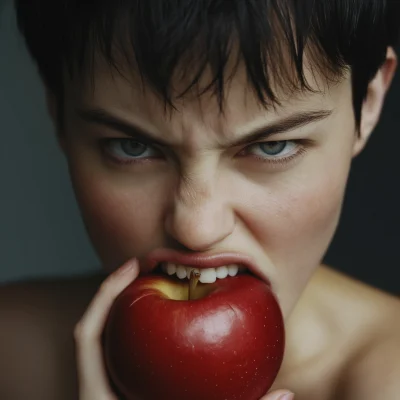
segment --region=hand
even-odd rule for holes
[[[77,365],[79,386],[79,400],[118,400],[117,396],[113,391],[109,383],[103,358],[103,351],[101,343],[101,339],[104,328],[111,306],[116,298],[132,281],[136,279],[139,273],[139,268],[137,260],[128,260],[123,266],[113,273],[104,281],[81,319],[76,326],[74,333],[76,348]]]
[[[139,267],[136,260],[128,260],[123,266],[113,273],[104,281],[81,319],[76,326],[74,333],[76,348],[77,365],[79,386],[79,400],[118,400],[117,395],[113,391],[108,379],[104,363],[101,339],[105,324],[111,307],[116,298],[130,283],[136,279],[139,273]],[[293,397],[282,397],[289,392],[280,390],[269,393],[260,400],[293,400]]]
[[[270,393],[263,397],[261,400],[294,400],[294,398],[295,398],[293,393],[283,390],[278,390]]]

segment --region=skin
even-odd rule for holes
[[[281,91],[282,106],[264,110],[246,87],[243,71],[239,70],[227,92],[225,113],[221,116],[215,99],[210,96],[188,98],[178,103],[178,111],[165,115],[162,105],[151,91],[142,92],[127,68],[128,81],[114,74],[100,62],[94,73],[94,88],[80,81],[66,81],[65,108],[65,123],[58,135],[61,148],[68,162],[71,178],[87,231],[109,277],[102,284],[88,307],[74,329],[80,400],[116,399],[106,378],[99,339],[110,307],[114,299],[140,272],[135,259],[145,257],[148,252],[161,246],[207,253],[233,251],[251,255],[271,282],[280,303],[285,320],[287,335],[287,348],[283,366],[272,391],[263,400],[279,399],[289,387],[299,399],[394,399],[400,388],[387,379],[382,386],[369,387],[364,377],[379,374],[380,368],[368,368],[382,353],[372,349],[384,348],[388,368],[399,376],[399,366],[390,360],[399,344],[394,337],[399,337],[400,327],[388,328],[399,309],[399,301],[319,265],[336,229],[352,159],[362,151],[379,118],[384,100],[396,68],[396,54],[389,48],[386,62],[371,83],[364,106],[360,132],[356,132],[352,103],[351,81],[349,73],[338,83],[329,85],[319,76],[307,75],[309,83],[318,91],[291,94]],[[117,164],[99,150],[99,141],[104,138],[129,139],[125,133],[97,121],[89,111],[100,109],[126,124],[135,125],[166,145],[146,152],[147,157],[130,164]],[[254,142],[249,141],[233,147],[227,144],[242,139],[255,129],[278,124],[296,114],[318,112],[325,114],[317,120]],[[279,157],[261,151],[258,143],[267,141],[271,150],[274,142],[287,141],[287,147]],[[50,113],[57,122],[56,103],[49,92],[48,99]],[[114,146],[114,155],[129,160],[133,158]],[[78,311],[88,300],[79,301]],[[346,374],[352,363],[358,366]],[[354,331],[360,340],[354,344]]]
[[[352,156],[365,143],[369,132],[357,138],[352,108],[350,77],[316,94],[302,93],[288,98],[277,111],[264,111],[250,91],[243,97],[244,74],[239,73],[226,97],[225,117],[219,114],[216,99],[208,97],[190,99],[182,103],[178,112],[165,116],[161,103],[149,92],[144,94],[118,76],[111,79],[109,69],[105,67],[96,70],[94,91],[70,81],[65,110],[67,124],[60,140],[69,164],[71,177],[87,230],[106,270],[110,272],[131,257],[143,258],[151,250],[160,247],[172,247],[207,253],[233,251],[251,255],[269,278],[280,301],[284,316],[288,317],[326,250],[337,226]],[[102,109],[116,118],[150,133],[157,139],[169,143],[161,151],[147,150],[148,157],[140,159],[138,163],[120,166],[107,160],[97,148],[100,138],[129,138],[116,130],[81,117],[82,111]],[[322,112],[331,114],[315,122],[263,140],[290,142],[280,157],[271,157],[251,142],[233,147],[226,144],[242,138],[256,129],[278,123],[300,112]],[[312,83],[315,89],[325,84],[321,79]],[[293,141],[310,141],[304,145],[293,145]],[[283,162],[285,155],[295,157],[289,162]],[[121,154],[124,160],[132,161],[132,156]]]
[[[379,75],[371,86],[372,91],[376,85],[375,97],[371,94],[364,107],[364,117],[360,134],[356,133],[352,104],[351,82],[349,74],[338,84],[328,86],[321,77],[306,76],[316,93],[305,92],[288,96],[281,90],[282,107],[266,111],[260,107],[252,92],[243,90],[246,86],[244,72],[238,72],[227,93],[225,114],[221,116],[215,99],[208,96],[190,98],[180,102],[178,111],[166,116],[160,103],[151,92],[142,93],[132,75],[133,87],[117,76],[111,81],[107,66],[96,70],[94,91],[71,84],[65,111],[68,123],[61,143],[69,163],[73,183],[88,232],[107,270],[111,271],[125,259],[145,256],[149,250],[162,246],[177,246],[200,252],[236,251],[252,255],[269,278],[282,308],[284,319],[288,321],[294,308],[332,239],[339,217],[352,158],[362,150],[378,118],[383,93],[393,71],[389,65]],[[135,125],[168,144],[155,152],[149,146],[144,157],[134,164],[119,165],[103,159],[95,145],[101,137],[124,138],[121,133],[77,115],[76,109],[85,110],[99,108],[125,122]],[[324,118],[264,140],[296,143],[294,149],[274,158],[249,141],[246,145],[232,147],[225,144],[241,139],[254,129],[276,124],[298,112],[325,112]],[[131,162],[132,158],[120,151],[119,156]],[[285,155],[296,155],[288,162]]]

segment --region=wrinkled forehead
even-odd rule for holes
[[[347,73],[347,67],[340,62],[334,63],[323,48],[314,29],[316,16],[312,10],[300,14],[295,13],[290,1],[275,3],[261,2],[257,8],[245,2],[217,2],[208,8],[200,1],[197,6],[185,7],[178,4],[163,6],[157,11],[148,3],[127,13],[118,7],[112,8],[104,18],[104,24],[94,18],[91,27],[71,51],[67,70],[70,78],[77,82],[87,97],[92,93],[95,98],[102,97],[101,91],[118,88],[118,92],[133,90],[133,97],[150,99],[155,103],[158,97],[164,104],[164,109],[172,114],[183,107],[196,105],[199,110],[215,109],[225,114],[229,108],[236,107],[239,100],[246,109],[265,108],[273,109],[294,98],[302,98],[305,93],[324,93],[327,88],[340,82]]]
[[[263,105],[248,80],[246,69],[243,63],[237,66],[224,88],[223,108],[221,109],[219,100],[213,91],[200,91],[196,88],[181,97],[175,97],[173,107],[166,104],[160,96],[138,75],[137,71],[128,63],[117,71],[99,58],[95,65],[91,79],[80,79],[70,80],[66,86],[67,98],[75,109],[104,110],[125,120],[132,121],[141,126],[144,130],[159,131],[167,127],[170,134],[194,132],[200,127],[223,136],[228,135],[237,130],[250,130],[261,124],[275,121],[281,118],[288,117],[297,112],[305,112],[335,109],[340,103],[340,99],[351,94],[350,78],[346,76],[334,83],[327,80],[324,74],[319,74],[306,57],[304,63],[304,75],[309,87],[302,90],[292,90],[273,81],[272,85],[277,101],[273,104]],[[187,87],[187,82],[177,79],[172,83],[177,94]],[[205,71],[199,82],[199,87],[203,88],[212,77],[212,71]]]
[[[275,116],[301,109],[312,110],[332,98],[342,84],[348,82],[349,67],[341,60],[337,46],[323,46],[321,40],[324,29],[320,15],[312,8],[296,12],[292,1],[254,3],[233,0],[229,2],[212,2],[208,8],[202,1],[186,7],[181,3],[157,2],[161,9],[155,9],[148,1],[129,11],[117,6],[108,8],[104,18],[93,18],[90,27],[72,49],[67,70],[68,81],[66,85],[67,94],[83,106],[115,110],[130,116],[153,122],[159,119],[165,124],[175,120],[178,125],[184,117],[193,123],[215,124],[246,124],[261,116]],[[99,5],[99,12],[107,10]]]

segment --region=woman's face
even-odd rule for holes
[[[164,247],[209,253],[231,251],[251,255],[269,278],[278,296],[285,318],[290,313],[311,275],[318,266],[331,240],[337,225],[350,166],[357,142],[349,76],[330,88],[309,76],[309,82],[319,91],[281,97],[282,103],[278,108],[261,108],[240,71],[235,77],[226,96],[224,114],[220,114],[217,100],[210,95],[189,98],[177,104],[177,111],[164,113],[164,106],[149,90],[144,93],[140,87],[105,68],[96,71],[94,88],[70,83],[66,94],[65,111],[65,130],[62,145],[68,160],[73,184],[87,230],[106,270],[111,271],[133,256],[142,257],[155,248]]]

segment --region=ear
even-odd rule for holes
[[[388,48],[386,59],[374,78],[370,83],[368,87],[367,96],[362,107],[360,130],[359,134],[355,141],[353,152],[354,156],[358,155],[364,148],[371,134],[375,128],[379,120],[387,92],[391,84],[397,68],[397,58],[393,48]]]
[[[53,91],[48,88],[48,86],[45,86],[45,94],[47,109],[56,131],[57,135],[57,141],[62,152],[65,153],[65,140],[60,123],[59,113],[63,111],[59,108],[59,102],[56,96]]]

